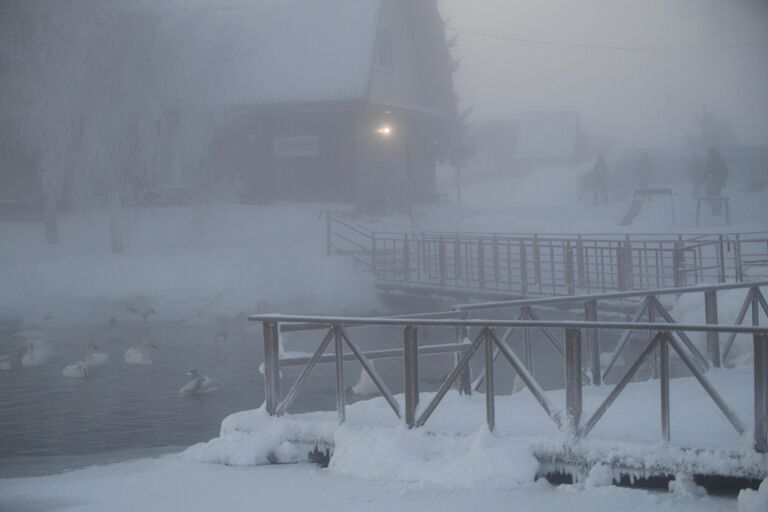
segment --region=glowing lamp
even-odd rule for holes
[[[393,128],[389,125],[385,124],[380,126],[376,129],[376,133],[382,137],[386,138],[390,137],[393,133]]]

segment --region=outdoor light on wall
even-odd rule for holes
[[[387,124],[383,124],[376,129],[376,133],[383,138],[387,138],[391,137],[394,131],[391,125]]]

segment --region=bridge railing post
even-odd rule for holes
[[[768,334],[754,334],[753,344],[754,358],[754,424],[755,450],[760,453],[764,453],[768,452]]]
[[[717,294],[716,290],[709,290],[704,293],[705,305],[705,321],[707,324],[718,325],[718,313]],[[706,334],[707,348],[710,361],[714,368],[719,368],[721,365],[719,332],[709,331]]]
[[[458,390],[460,394],[471,395],[472,391],[472,382],[471,369],[470,365],[467,365],[460,374],[458,381]],[[469,329],[465,326],[458,326],[456,329],[457,343],[462,344],[466,344],[469,336]],[[454,365],[458,365],[462,354],[458,353],[458,352],[454,354]],[[465,311],[461,311],[460,317],[463,321],[469,318],[469,312]]]
[[[411,267],[410,262],[410,240],[408,234],[405,234],[403,238],[403,270],[406,282],[410,280]]]
[[[495,346],[492,337],[486,334],[484,342],[485,348],[485,380],[486,418],[488,429],[493,432],[495,426],[495,407],[494,384],[494,350]],[[488,332],[486,327],[486,333]]]
[[[482,238],[478,238],[477,252],[478,270],[478,288],[481,290],[485,288],[485,263],[484,246],[484,242]]]
[[[336,402],[338,421],[339,424],[343,424],[345,420],[346,392],[344,384],[344,376],[343,367],[344,363],[343,354],[343,337],[340,325],[333,325],[334,337],[335,359],[336,381]]]
[[[586,280],[585,275],[585,260],[583,240],[581,235],[577,235],[576,250],[576,259],[578,282],[578,287],[583,288]]]
[[[564,252],[564,269],[565,283],[568,295],[575,295],[575,289],[576,285],[574,267],[574,259],[570,241],[566,241],[563,248]]]
[[[521,292],[523,297],[527,297],[528,293],[528,276],[527,253],[527,248],[525,243],[525,239],[520,238],[520,270]]]
[[[725,244],[724,235],[720,234],[718,239],[717,250],[718,277],[718,283],[726,283],[725,257]]]
[[[492,243],[492,260],[494,276],[494,290],[498,290],[500,281],[499,277],[500,267],[500,263],[498,241],[497,234],[494,233]]]
[[[582,412],[582,372],[581,349],[581,333],[579,329],[571,328],[567,328],[565,332],[565,375],[566,397],[566,412],[568,419],[568,423],[573,432],[578,435],[580,420]]]
[[[736,282],[743,282],[743,267],[740,235],[736,233],[734,244],[734,256],[735,278]]]
[[[263,329],[264,357],[265,397],[266,409],[268,414],[272,416],[276,416],[280,400],[280,383],[279,378],[280,374],[279,363],[279,324],[275,322],[263,322]]]
[[[661,414],[661,428],[662,438],[665,443],[670,443],[670,390],[669,386],[670,382],[669,349],[668,335],[666,332],[660,339],[659,349],[660,371],[660,388],[661,394],[660,398]]]
[[[444,239],[442,235],[440,235],[438,245],[439,272],[440,286],[444,287],[446,283],[446,278],[447,256],[446,248]]]
[[[418,336],[416,327],[410,326],[404,328],[404,383],[405,387],[404,391],[405,397],[405,423],[410,428],[415,427],[417,418],[416,411],[419,400],[419,376],[418,353]]]
[[[600,356],[601,350],[598,329],[587,329],[587,335],[588,347],[591,361],[592,385],[601,385],[601,367]],[[597,300],[592,300],[585,303],[585,321],[598,322]]]

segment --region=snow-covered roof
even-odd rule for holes
[[[180,10],[163,18],[162,38],[169,49],[167,65],[179,72],[180,82],[169,87],[168,94],[179,97],[182,101],[209,102],[220,105],[297,103],[358,99],[366,97],[377,33],[380,0],[245,0],[232,8]]]

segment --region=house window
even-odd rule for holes
[[[274,154],[278,157],[291,157],[314,156],[319,155],[319,141],[317,136],[298,136],[294,137],[280,137],[274,139]]]
[[[385,29],[381,29],[378,34],[376,49],[376,67],[383,70],[392,71],[393,67],[393,44],[391,31]]]

